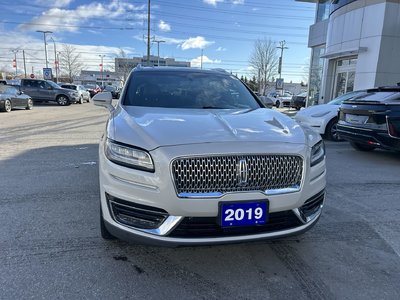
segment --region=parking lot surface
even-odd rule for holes
[[[64,107],[53,105],[36,105],[32,111],[14,111],[0,114],[0,299],[44,298],[103,299],[131,298],[136,299],[378,299],[400,299],[400,157],[399,153],[379,151],[364,153],[354,151],[348,143],[326,142],[328,169],[327,199],[323,214],[318,224],[304,235],[271,241],[233,245],[177,248],[164,248],[130,244],[120,241],[103,241],[99,233],[99,189],[97,163],[97,145],[107,120],[107,111],[88,103]]]

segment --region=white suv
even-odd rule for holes
[[[319,135],[310,129],[302,127],[288,117],[278,112],[265,108],[240,80],[226,72],[182,68],[160,67],[138,67],[132,71],[115,108],[111,105],[112,98],[109,92],[96,95],[93,99],[94,103],[109,108],[111,112],[99,149],[99,165],[101,208],[101,234],[106,240],[116,237],[131,241],[171,245],[187,245],[237,242],[279,237],[303,232],[313,226],[319,218],[324,201],[326,180],[324,145]]]

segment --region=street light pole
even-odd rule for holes
[[[38,30],[36,32],[44,33],[43,34],[44,40],[45,52],[45,56],[46,68],[48,68],[47,54],[47,50],[46,35],[48,33],[54,33],[50,31],[46,31]]]
[[[56,45],[55,40],[51,37],[49,38],[53,41],[54,47],[54,63],[55,67],[56,79],[56,84],[58,81],[58,77],[57,62],[57,56]]]
[[[160,64],[160,58],[159,47],[160,43],[163,43],[167,41],[161,40],[153,40],[153,42],[157,43],[157,48],[158,58],[158,62],[157,66],[161,65]]]
[[[104,73],[103,64],[103,58],[106,56],[104,55],[99,55],[100,58],[101,56],[101,74],[102,88],[104,85],[104,80],[103,73],[104,75],[103,71]]]
[[[147,66],[150,66],[150,0],[148,0],[148,18],[147,39]]]
[[[288,47],[285,47],[286,43],[286,41],[285,40],[281,41],[279,43],[280,46],[276,48],[281,49],[281,54],[279,60],[278,72],[279,74],[279,79],[281,79],[282,68],[283,54],[284,49],[288,49]]]

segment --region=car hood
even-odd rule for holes
[[[339,110],[339,105],[323,104],[319,105],[317,105],[308,107],[298,112],[297,115],[301,116],[309,116],[321,113],[332,112],[337,113],[338,108]]]
[[[182,109],[160,108],[118,106],[110,118],[108,133],[108,137],[117,141],[151,150],[157,147],[203,143],[234,142],[238,141],[247,142],[278,142],[304,144],[307,138],[302,127],[290,118],[278,112],[264,108],[253,110],[231,110],[209,109]]]

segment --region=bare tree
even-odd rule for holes
[[[115,58],[120,58],[118,66],[115,66],[115,70],[119,75],[120,79],[123,85],[126,82],[127,78],[131,71],[133,67],[131,62],[129,61],[131,60],[128,56],[126,52],[121,48],[119,50],[119,55]]]
[[[253,73],[258,79],[258,84],[259,92],[265,91],[268,82],[272,80],[275,75],[276,77],[279,61],[279,59],[277,51],[276,44],[269,39],[265,39],[261,40],[255,41],[253,51],[250,57],[249,62],[250,66],[253,67]]]
[[[62,47],[62,51],[60,55],[60,66],[62,71],[65,72],[70,82],[73,82],[73,78],[79,75],[83,67],[83,63],[81,61],[81,57],[79,53],[76,53],[76,49],[73,45],[64,44]]]

